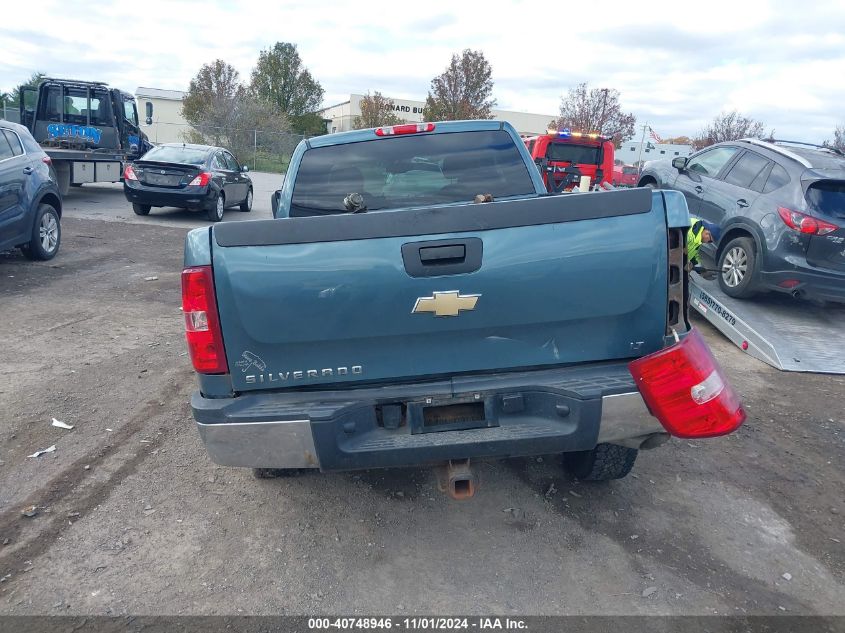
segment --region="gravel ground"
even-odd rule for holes
[[[749,420],[735,435],[707,441],[674,441],[658,450],[642,452],[631,477],[605,485],[582,484],[564,475],[556,456],[480,463],[481,487],[473,500],[457,503],[438,492],[435,473],[425,468],[341,474],[309,474],[289,479],[255,481],[249,471],[217,467],[209,461],[193,426],[187,399],[196,386],[185,351],[179,307],[179,276],[185,227],[205,225],[201,217],[132,218],[118,188],[85,187],[68,197],[62,252],[53,262],[31,263],[16,253],[0,254],[0,595],[0,612],[7,614],[271,614],[353,613],[574,614],[845,614],[845,416],[842,405],[845,377],[781,373],[741,353],[703,321],[697,322],[747,405]],[[71,431],[50,426],[52,417],[75,426]],[[53,445],[56,451],[36,458],[26,456]],[[93,203],[104,220],[90,220]],[[35,505],[33,518],[21,513]]]

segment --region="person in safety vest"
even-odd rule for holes
[[[703,221],[695,217],[691,217],[692,224],[687,234],[687,247],[688,269],[691,270],[695,266],[699,264],[698,255],[700,248],[702,244],[712,242],[713,238],[712,232],[708,225]]]

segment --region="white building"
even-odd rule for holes
[[[355,118],[361,115],[360,103],[365,95],[357,94],[351,94],[349,100],[320,110],[318,114],[324,119],[331,122],[327,124],[328,132],[334,132],[347,131],[353,129]],[[493,120],[507,121],[511,123],[520,134],[533,135],[546,133],[549,124],[558,115],[546,114],[535,114],[520,112],[500,110],[492,110]],[[393,102],[396,115],[405,122],[422,122],[423,118],[424,101],[397,99],[386,97]]]
[[[183,133],[189,130],[190,126],[182,115],[182,101],[187,92],[154,88],[138,87],[135,94],[140,122],[142,131],[147,135],[152,143],[184,142]],[[153,106],[153,120],[152,125],[147,125],[145,119],[146,105],[149,101]]]
[[[616,152],[615,157],[618,160],[622,160],[626,164],[635,164],[639,159],[643,162],[653,160],[672,158],[679,156],[687,157],[692,154],[694,150],[692,145],[688,145],[662,144],[647,140],[644,144],[638,141],[625,141]]]

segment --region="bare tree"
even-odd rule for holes
[[[482,52],[465,49],[460,56],[454,53],[445,72],[432,79],[423,114],[424,118],[429,121],[476,119],[492,119],[491,109],[496,105],[496,100],[491,98],[493,85],[491,66]]]
[[[588,83],[582,83],[569,91],[568,96],[561,99],[560,116],[555,122],[557,129],[568,128],[586,133],[596,132],[613,138],[617,145],[633,137],[637,118],[631,113],[623,113],[620,103],[620,93],[617,89],[605,88],[588,89]]]
[[[834,131],[834,139],[831,145],[835,148],[841,151],[845,151],[845,126],[837,126]]]
[[[723,112],[716,116],[713,120],[693,141],[696,150],[719,142],[736,140],[749,137],[760,138],[764,136],[765,126],[763,122],[744,116],[735,110],[730,112]],[[769,137],[774,135],[773,129]]]
[[[183,100],[182,109],[182,114],[188,122],[195,126],[202,124],[224,127],[229,123],[233,103],[242,98],[245,91],[241,83],[238,71],[232,66],[221,59],[217,59],[213,62],[202,66],[195,77],[190,81],[188,91]]]
[[[353,129],[362,129],[393,125],[399,124],[403,121],[395,114],[393,101],[385,97],[380,92],[376,91],[371,95],[368,93],[360,102],[361,115],[356,117],[353,124]]]
[[[204,65],[189,85],[189,90],[183,101],[183,114],[192,127],[184,136],[186,141],[227,147],[240,157],[251,154],[256,144],[258,132],[278,134],[288,132],[290,128],[288,118],[273,105],[252,92],[240,83],[240,76],[236,69],[222,60],[217,60],[213,63]]]

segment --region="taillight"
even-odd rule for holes
[[[384,136],[410,134],[435,131],[435,123],[423,123],[413,124],[406,124],[391,126],[377,128],[374,133],[378,136]]]
[[[697,330],[693,328],[682,341],[655,353],[629,363],[629,369],[643,398],[651,412],[671,435],[684,438],[703,438],[728,434],[737,429],[746,419],[746,414],[737,395],[730,386],[707,345]]]
[[[125,168],[123,176],[125,180],[137,181],[138,179],[136,175],[132,166],[128,164]]]
[[[837,230],[838,226],[796,211],[783,207],[778,207],[778,213],[785,224],[791,228],[804,234],[817,235],[825,235]]]
[[[189,182],[187,186],[204,186],[208,184],[211,179],[212,175],[207,172],[202,172]]]
[[[198,373],[213,374],[228,373],[228,369],[217,310],[212,269],[208,266],[185,268],[182,273],[182,302],[189,353],[195,369]]]
[[[41,158],[42,162],[48,165],[51,165],[52,163],[52,159],[48,156],[45,155],[42,159]]]

